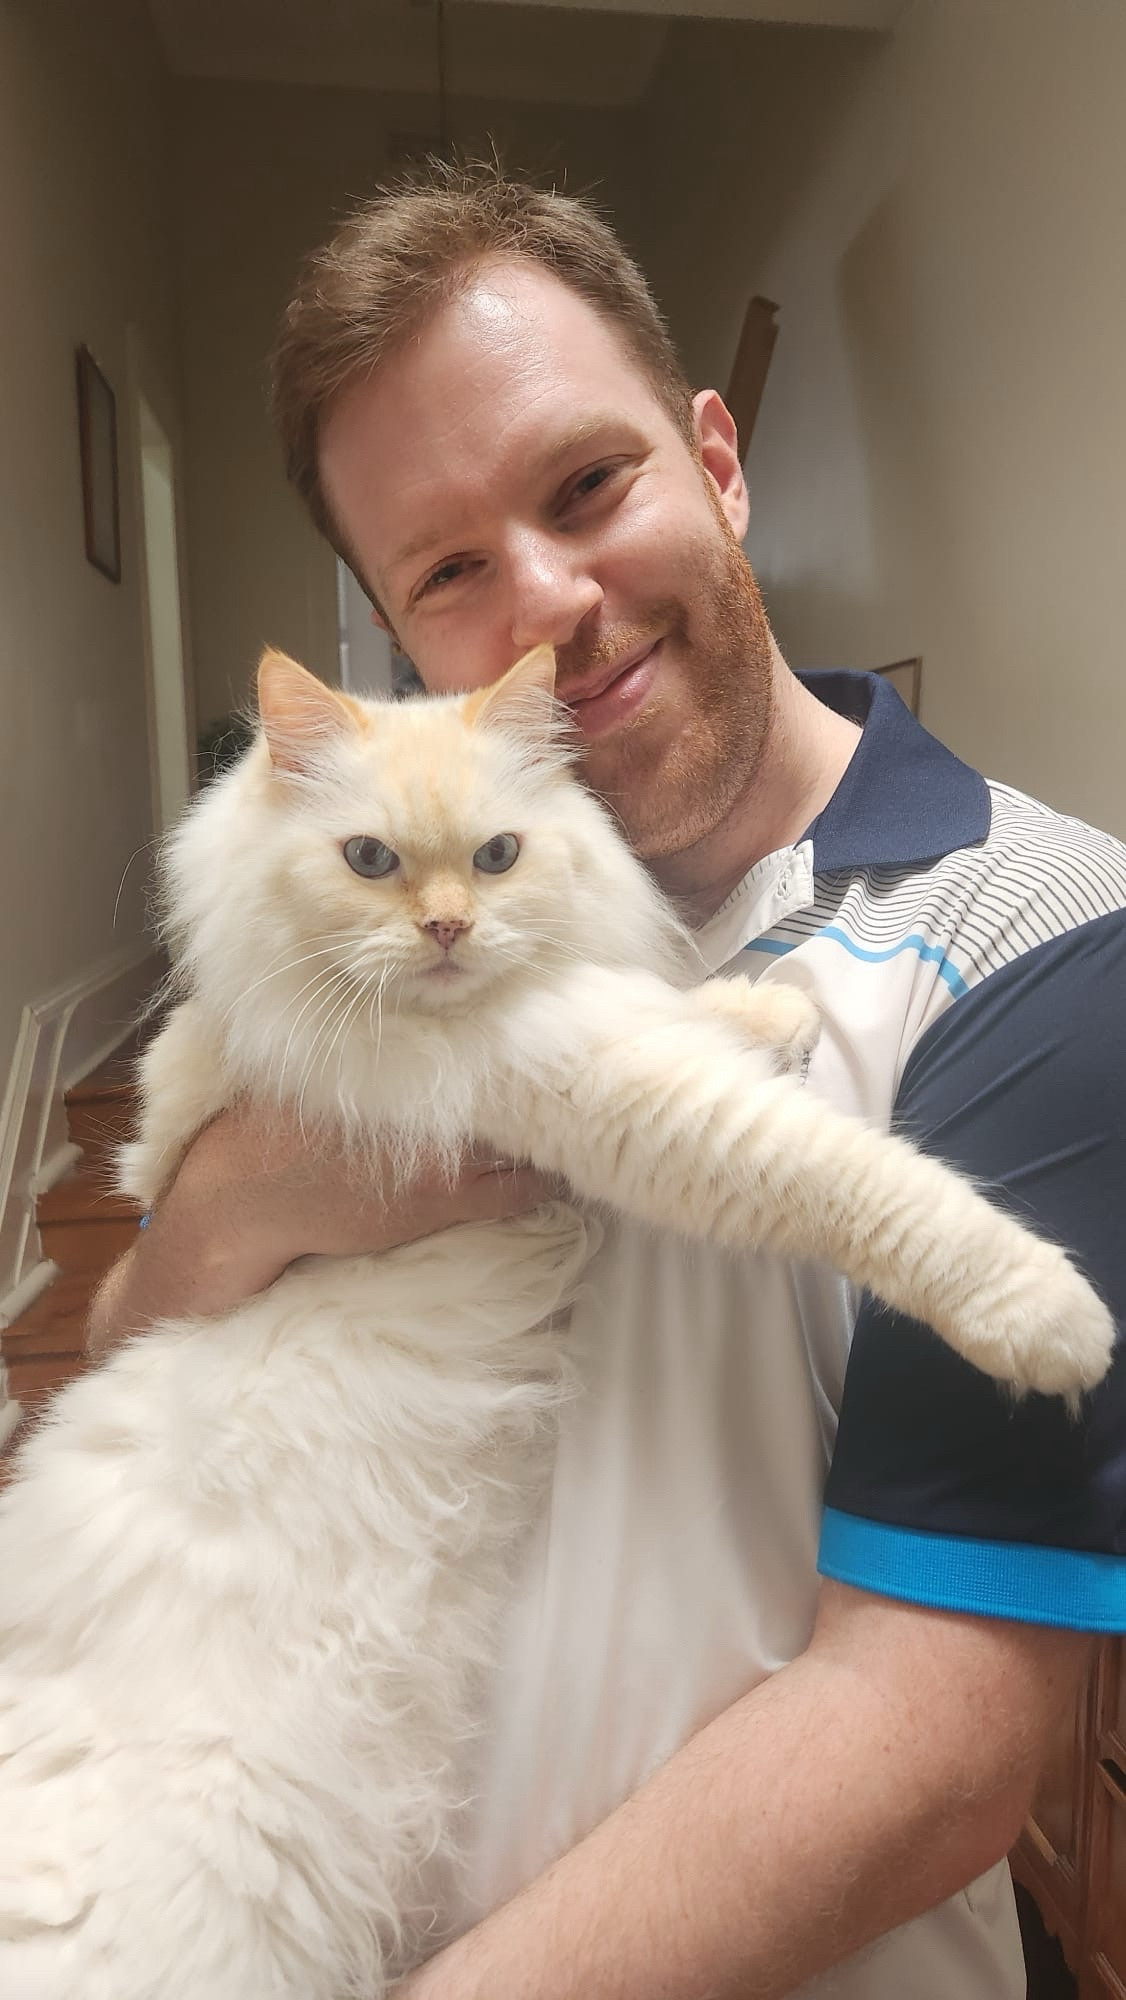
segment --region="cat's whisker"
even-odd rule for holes
[[[130,855],[120,878],[114,902],[110,928],[116,930],[117,921],[121,899],[131,869],[138,856],[162,845],[165,835],[159,834],[138,846]]]
[[[339,1024],[321,1060],[319,1075],[323,1077],[333,1054],[339,1048],[337,1071],[339,1083],[344,1051],[342,1039],[365,1000],[368,982],[364,981],[355,991],[350,1000],[343,1002],[339,1011]]]
[[[339,968],[332,967],[321,971],[308,984],[313,989],[293,1020],[283,1057],[283,1067],[287,1067],[291,1045],[306,1016],[317,1008],[326,997],[344,986],[345,982]]]
[[[283,976],[286,972],[295,971],[300,965],[309,962],[312,958],[330,956],[328,950],[309,954],[302,958],[284,965],[246,989],[246,993],[233,1002],[223,1018],[228,1021],[241,1007],[245,998],[271,979]],[[325,968],[321,966],[290,998],[294,1002],[327,974]]]
[[[302,1093],[311,1080],[314,1064],[325,1037],[336,1021],[340,1011],[350,996],[340,982],[336,982],[323,997],[323,1005],[312,1029],[312,1037],[307,1046],[302,1075]]]
[[[337,968],[320,975],[314,990],[291,1025],[279,1067],[279,1088],[284,1091],[289,1073],[290,1057],[294,1041],[303,1020],[310,1010],[318,1005],[327,991],[331,993],[332,989],[343,984],[342,976]]]
[[[322,1051],[317,1072],[319,1079],[323,1080],[334,1050],[341,1041],[365,997],[373,973],[357,983],[353,977],[343,981],[339,992],[328,996],[323,1018],[315,1029],[307,1054],[301,1084],[298,1109],[303,1132],[303,1107],[305,1094],[312,1079],[314,1065],[317,1061],[318,1051]]]
[[[561,935],[558,926],[554,923],[540,925],[534,924],[523,925],[513,934],[523,937],[531,937],[540,942],[557,944],[566,949],[572,949],[571,941]],[[581,934],[582,926],[576,926]]]
[[[586,955],[580,948],[550,933],[542,933],[528,927],[518,934],[520,941],[529,940],[537,944],[549,946],[562,957],[570,957],[580,962]],[[496,951],[499,947],[494,945],[489,948]]]
[[[315,958],[332,956],[336,945],[341,941],[354,940],[354,933],[348,929],[337,932],[322,934],[319,939],[304,941],[312,947],[298,956],[274,965],[242,991],[224,1012],[222,1017],[225,1024],[244,1002],[247,996],[272,980],[297,969]],[[307,990],[303,986],[299,992]]]
[[[543,967],[542,959],[517,946],[505,946],[494,942],[488,948],[490,959],[530,970],[538,970],[542,977]],[[560,957],[571,957],[580,962],[583,954],[565,947],[558,952]]]
[[[382,999],[392,968],[386,965],[369,980],[367,988],[367,1031],[369,1043],[373,1045],[377,1064],[381,1055],[382,1041]]]
[[[389,964],[384,967],[373,994],[369,1009],[369,1027],[373,1033],[377,1063],[381,1055],[383,1034],[383,995],[393,966]],[[378,1023],[377,1029],[373,1024],[372,1015],[375,1009]]]

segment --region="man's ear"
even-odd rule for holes
[[[344,697],[326,686],[296,661],[272,647],[264,652],[257,671],[258,713],[275,768],[296,772],[305,769],[316,752],[341,735],[359,728],[358,718]]]
[[[510,727],[546,743],[557,734],[558,712],[553,698],[556,666],[554,648],[547,644],[541,644],[522,656],[496,683],[469,696],[463,710],[464,719],[470,727]]]
[[[746,532],[749,516],[749,499],[742,468],[739,443],[734,420],[716,390],[702,390],[693,399],[695,433],[700,457],[704,468],[716,488],[720,506],[737,540],[741,541]]]

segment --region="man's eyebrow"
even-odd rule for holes
[[[598,437],[613,429],[640,442],[640,434],[631,420],[618,411],[607,410],[584,418],[552,441],[541,453],[533,455],[529,461],[531,476],[535,478],[547,472]],[[385,567],[385,574],[393,573],[423,554],[451,539],[458,539],[437,533],[432,527],[426,527],[399,548]]]
[[[546,470],[556,463],[563,460],[601,435],[612,430],[627,434],[636,439],[640,439],[632,420],[616,410],[606,410],[586,417],[555,440],[532,464],[538,469]]]
[[[438,545],[440,539],[431,527],[427,527],[400,548],[385,566],[385,573],[391,574],[431,548]]]

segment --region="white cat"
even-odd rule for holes
[[[512,1550],[550,1462],[553,1412],[568,1389],[562,1322],[597,1236],[598,1222],[559,1202],[513,1221],[463,1226],[378,1258],[308,1259],[220,1323],[167,1323],[58,1397],[0,1511],[0,1996],[18,2000],[375,2000],[441,1933],[420,1885],[437,1858],[456,1866],[456,1757],[471,1725]],[[484,694],[397,706],[348,701],[275,654],[260,669],[261,736],[244,761],[194,806],[168,854],[170,926],[182,1002],[144,1059],[142,1133],[124,1155],[123,1183],[146,1203],[156,1198],[201,1124],[238,1096],[299,1107],[311,1137],[406,1171],[435,1150],[453,1167],[471,1139],[564,1174],[580,1195],[676,1230],[833,1261],[1005,1381],[1074,1396],[1104,1373],[1113,1333],[1108,1315],[1059,1250],[1035,1240],[942,1167],[819,1104],[791,1073],[817,1036],[810,1004],[788,988],[729,980],[688,992],[692,945],[598,803],[574,781],[552,696],[553,657],[541,647]]]

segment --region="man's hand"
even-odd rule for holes
[[[156,1320],[187,1314],[211,1316],[226,1312],[269,1285],[296,1259],[306,1254],[351,1255],[383,1251],[462,1222],[500,1218],[526,1212],[552,1192],[533,1170],[513,1167],[489,1155],[470,1158],[453,1184],[436,1169],[424,1170],[410,1185],[396,1186],[373,1169],[314,1150],[293,1120],[240,1108],[223,1113],[199,1134],[137,1243],[112,1269],[94,1300],[86,1348],[97,1359],[126,1336],[147,1330]]]
[[[601,1826],[514,1899],[401,1985],[402,2000],[680,2000],[784,2000],[811,1978],[962,1889],[1007,1853],[1025,1817],[1052,1727],[1073,1691],[1090,1649],[1086,1635],[930,1611],[826,1583],[808,1651],[703,1729]]]

